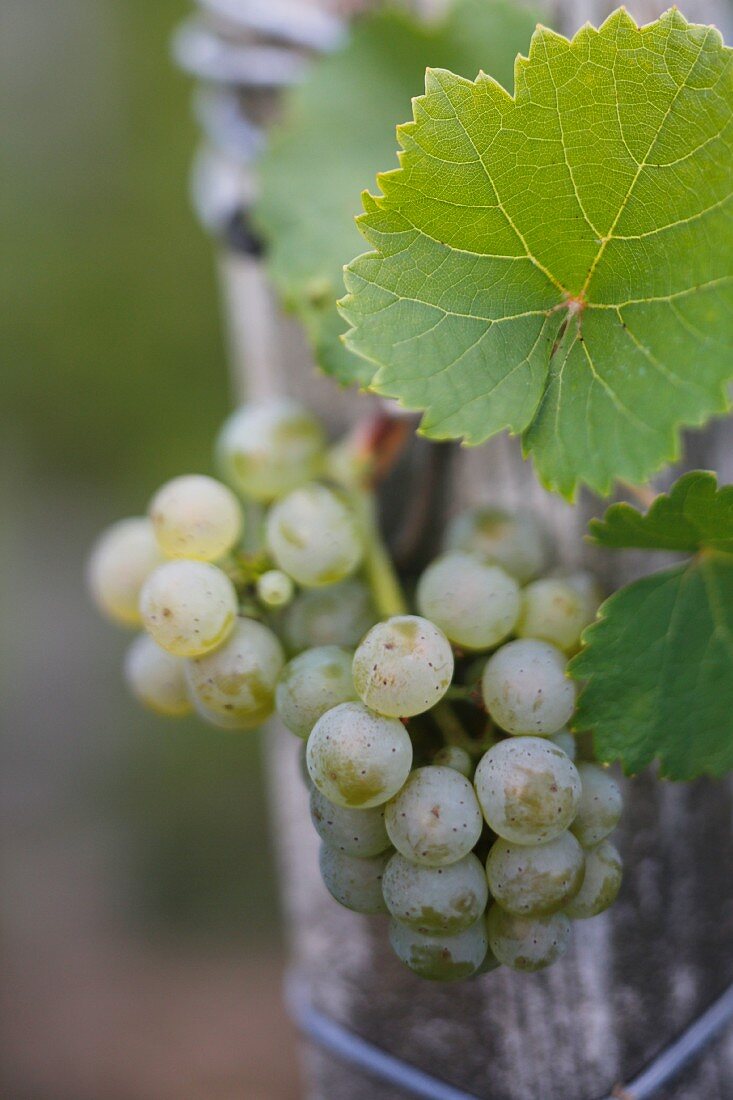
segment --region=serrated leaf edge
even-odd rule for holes
[[[443,74],[460,84],[475,86],[478,82],[491,85],[495,94],[517,104],[527,90],[525,72],[540,44],[552,40],[562,43],[564,48],[571,49],[590,36],[598,36],[617,26],[638,31],[653,25],[675,24],[679,26],[712,33],[717,49],[731,52],[718,28],[711,24],[691,23],[674,4],[657,18],[646,23],[637,23],[623,5],[611,13],[598,28],[587,22],[570,38],[538,23],[531,37],[528,54],[517,54],[514,66],[514,93],[480,70],[474,81],[444,69],[426,68],[425,93],[412,99],[413,119],[396,127],[398,167],[376,174],[378,187],[403,170],[403,159],[409,151],[402,140],[417,125],[417,110],[431,92],[431,82]],[[379,378],[385,366],[355,346],[354,338],[357,328],[350,306],[354,298],[354,281],[360,278],[352,269],[361,261],[384,259],[384,253],[376,247],[361,254],[344,267],[344,281],[347,293],[337,301],[338,312],[351,327],[340,338],[351,352],[375,366],[375,375],[366,387],[367,391],[396,401],[400,408],[423,416],[417,433],[439,442],[457,439],[455,433],[437,431],[429,426],[430,405],[406,402]],[[571,482],[565,482],[546,474],[531,447],[522,439],[522,454],[525,459],[532,458],[539,481],[545,489],[557,492],[572,504],[583,484],[603,497],[609,495],[617,477],[610,474],[605,478],[576,478]],[[366,222],[369,215],[383,209],[386,196],[366,191],[361,194],[364,211],[354,219],[360,231],[370,245],[375,243]],[[667,447],[655,469],[678,462],[682,452],[681,426],[682,422],[669,426]],[[718,386],[718,412],[730,411],[732,405],[724,382]],[[467,433],[458,439],[462,446],[478,446],[498,432],[478,437]],[[567,296],[568,292],[526,249],[527,257]],[[694,429],[707,422],[712,414],[701,412],[683,424]],[[523,436],[526,429],[514,431],[506,427],[509,436]],[[586,286],[598,262],[600,252],[594,260]],[[643,471],[647,475],[654,471]]]
[[[704,542],[697,542],[683,546],[671,546],[662,542],[650,547],[646,542],[630,542],[620,547],[604,540],[603,535],[606,531],[610,531],[618,520],[623,521],[628,517],[632,523],[644,522],[653,522],[678,493],[687,490],[688,485],[701,484],[711,489],[714,496],[724,495],[733,498],[733,485],[718,485],[717,474],[709,470],[693,470],[685,473],[670,487],[669,491],[658,495],[645,513],[625,501],[612,504],[606,511],[602,519],[591,519],[587,539],[594,544],[609,549],[630,549],[637,548],[651,551],[658,550],[692,554],[708,549],[720,552],[728,552],[718,547],[710,547]]]

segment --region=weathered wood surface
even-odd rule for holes
[[[383,920],[356,916],[336,906],[321,884],[317,867],[317,839],[308,821],[307,798],[298,770],[298,743],[284,731],[273,730],[268,738],[273,818],[279,840],[282,890],[293,963],[308,985],[316,1007],[391,1053],[487,1100],[595,1100],[635,1074],[733,980],[733,807],[730,784],[706,782],[676,785],[657,782],[650,772],[626,784],[626,812],[616,839],[625,859],[626,875],[619,901],[607,915],[575,926],[574,942],[566,958],[546,973],[526,977],[502,970],[461,986],[436,986],[416,980],[391,956]],[[540,489],[516,442],[501,438],[473,452],[440,447],[444,493],[435,492],[448,514],[484,500],[529,505],[541,514],[556,537],[564,562],[592,567],[610,588],[650,567],[649,556],[601,554],[582,543],[585,522],[600,506],[587,496],[575,510]],[[335,427],[343,427],[364,405],[315,374],[299,332],[269,304],[256,264],[229,256],[221,269],[237,320],[236,372],[255,394],[283,387],[302,397]],[[401,1100],[402,1094],[310,1047],[306,1053],[310,1100]],[[733,1038],[729,1033],[660,1097],[673,1100],[733,1100]],[[686,465],[716,468],[724,480],[733,482],[733,427],[728,422],[688,437]],[[597,20],[611,5],[566,0],[556,6],[555,25],[571,31],[586,18]],[[418,442],[397,494],[408,503],[428,468],[428,445]],[[686,5],[688,17],[720,21],[725,14],[719,4],[700,2]],[[651,17],[665,5],[649,4],[631,6],[638,18]],[[445,519],[439,507],[430,517],[434,533]]]

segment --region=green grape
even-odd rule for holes
[[[417,589],[417,603],[420,613],[439,627],[453,644],[469,650],[484,650],[496,646],[513,632],[520,612],[520,591],[516,580],[498,566],[488,564],[469,554],[454,550],[434,561],[421,576]]]
[[[392,918],[389,933],[390,943],[396,955],[409,969],[422,978],[439,981],[450,981],[466,979],[477,973],[484,963],[488,946],[484,921],[482,917],[467,929],[454,935],[436,934],[425,934]]]
[[[480,837],[483,824],[479,805],[471,783],[462,775],[452,768],[430,765],[413,771],[398,794],[387,804],[385,818],[388,833],[395,848],[405,857],[416,863],[437,867],[454,863],[470,852]]]
[[[209,563],[184,560],[177,560],[158,566],[145,582],[140,595],[140,610],[143,624],[155,641],[163,648],[177,656],[192,657],[202,655],[222,644],[233,630],[238,610],[237,596],[232,582],[220,569]]]
[[[217,650],[187,662],[187,681],[195,700],[205,711],[235,728],[251,729],[260,725],[273,713],[276,684],[284,663],[284,655],[278,639],[268,627],[253,619],[239,618],[228,640]]]
[[[315,828],[321,839],[332,847],[352,857],[365,858],[376,856],[387,850],[391,845],[384,822],[384,806],[379,806],[369,809],[352,809],[336,805],[330,802],[316,787],[312,786],[310,796],[310,815]]]
[[[287,573],[304,587],[318,587],[335,584],[352,574],[361,562],[363,555],[363,544],[357,520],[344,501],[332,491],[317,483],[311,483],[293,491],[273,505],[268,514],[266,524],[266,539],[268,547],[278,567]]]
[[[523,585],[546,570],[549,554],[548,540],[544,530],[533,514],[527,511],[519,511],[515,516],[497,507],[483,507],[460,515],[453,520],[447,531],[446,543],[449,548],[469,552],[501,566]]]
[[[493,654],[487,663],[482,679],[482,692],[487,711],[500,728],[513,735],[539,735],[555,733],[570,720],[575,706],[575,685],[566,675],[567,660],[558,649],[548,643],[532,639],[519,639],[503,646]]]
[[[472,852],[450,866],[440,867],[420,866],[408,860],[399,853],[394,853],[385,870],[382,884],[385,903],[391,915],[400,922],[427,934],[453,935],[469,928],[485,911],[488,899],[488,887],[481,863]]]
[[[434,756],[432,762],[436,766],[443,766],[452,768],[460,773],[470,779],[473,775],[474,767],[472,759],[469,753],[462,747],[455,745],[447,745],[437,751]]]
[[[307,738],[319,718],[337,705],[357,698],[353,683],[351,669],[353,656],[350,650],[335,646],[326,646],[305,651],[291,660],[282,671],[276,690],[276,706],[278,714],[284,725],[299,737]]]
[[[475,972],[473,976],[476,978],[500,968],[501,964],[492,951],[490,947],[488,947],[483,961],[480,966]]]
[[[171,558],[187,558],[205,561],[215,561],[229,552],[240,538],[243,526],[243,516],[239,502],[229,488],[212,478],[198,475],[187,475],[170,480],[155,495],[150,503],[149,514],[161,552]]]
[[[558,732],[547,737],[547,741],[553,743],[564,752],[574,762],[577,754],[577,743],[574,735],[566,729],[561,729]]]
[[[418,616],[400,615],[374,625],[356,649],[353,666],[354,683],[359,695],[366,705],[379,713],[392,717],[410,717],[431,709],[444,695],[451,683],[454,667],[452,650],[444,633],[427,620]]]
[[[124,662],[124,677],[134,696],[144,705],[157,713],[168,716],[182,716],[194,709],[187,689],[183,659],[174,656],[159,647],[148,634],[141,634],[129,645]]]
[[[563,751],[540,737],[518,737],[500,741],[483,756],[476,769],[474,784],[480,805],[488,825],[500,837],[521,845],[536,845],[552,840],[568,828],[576,815],[581,793],[580,777],[575,766]]]
[[[578,766],[582,787],[580,801],[577,814],[570,829],[584,847],[593,847],[608,836],[617,826],[621,816],[623,805],[621,790],[611,774],[605,769],[593,764],[581,763]]]
[[[579,645],[581,633],[591,620],[586,600],[573,586],[561,579],[543,578],[528,585],[522,592],[521,613],[515,630],[519,638],[533,638],[548,642],[569,653],[576,651]]]
[[[324,589],[309,589],[297,595],[284,614],[282,622],[282,632],[285,643],[291,651],[298,652],[306,648],[332,644],[355,647],[377,618],[367,586],[359,580],[351,579]]]
[[[267,571],[258,578],[256,588],[258,598],[263,605],[269,608],[278,609],[288,605],[293,598],[295,591],[294,583],[288,575],[280,570],[273,569]]]
[[[355,858],[324,842],[320,847],[319,865],[324,884],[333,898],[346,908],[364,914],[375,914],[387,912],[382,892],[382,877],[390,855],[386,852],[371,858]]]
[[[515,970],[533,972],[550,966],[564,954],[569,944],[571,928],[570,922],[564,913],[535,917],[518,916],[511,914],[496,904],[490,908],[486,922],[490,948],[499,962]]]
[[[149,576],[164,560],[157,543],[151,522],[147,517],[135,517],[118,521],[104,531],[94,544],[88,561],[87,578],[91,594],[99,610],[110,619],[124,626],[138,626],[142,623],[139,606],[142,586]]]
[[[518,916],[548,915],[564,908],[566,903],[578,894],[583,881],[585,862],[583,850],[573,835],[566,830],[553,840],[540,845],[519,845],[499,838],[492,846],[487,860],[486,869],[490,892],[503,909]]]
[[[308,771],[307,760],[307,746],[305,741],[300,743],[298,757],[298,771],[304,786],[309,792],[317,789],[314,786]]]
[[[617,897],[622,882],[622,862],[618,851],[608,840],[604,840],[599,845],[585,852],[586,867],[584,880],[579,893],[565,908],[567,915],[574,919],[588,919],[600,914],[611,906]]]
[[[584,570],[577,570],[568,572],[563,570],[556,570],[550,575],[562,580],[568,585],[581,597],[585,611],[586,622],[590,623],[595,619],[597,611],[604,598],[603,591],[596,578],[591,572]]]
[[[360,703],[345,702],[325,713],[314,726],[307,745],[308,770],[316,787],[334,804],[352,808],[370,808],[386,802],[402,787],[409,774],[412,762],[412,745],[408,733],[400,722],[374,713]]]
[[[193,702],[195,713],[204,721],[208,724],[222,730],[239,731],[252,728],[249,724],[245,723],[235,714],[229,714],[225,715],[208,708],[198,699],[194,697]]]
[[[218,460],[225,477],[245,497],[267,503],[319,475],[325,452],[325,438],[321,426],[308,411],[292,400],[274,400],[266,402],[246,404],[234,412],[222,428],[217,445]]]

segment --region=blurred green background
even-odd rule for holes
[[[169,723],[141,712],[121,686],[120,664],[127,636],[97,619],[83,589],[84,558],[98,529],[120,516],[142,512],[154,488],[175,473],[210,470],[210,445],[230,400],[212,248],[190,209],[186,186],[198,135],[189,114],[189,83],[168,60],[171,30],[190,9],[180,0],[4,0],[0,38],[0,98],[3,104],[2,264],[0,450],[3,520],[0,529],[3,770],[0,804],[6,840],[2,926],[6,949],[3,1020],[5,1094],[17,1100],[142,1100],[177,1095],[290,1097],[292,1068],[283,1056],[277,970],[281,951],[257,737],[220,734],[193,721]],[[266,1031],[280,1029],[279,1056],[268,1057]]]

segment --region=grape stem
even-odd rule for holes
[[[430,713],[439,729],[446,745],[463,745],[468,738],[468,734],[452,708],[447,702],[441,702],[434,707]]]
[[[412,422],[404,417],[396,417],[387,410],[382,409],[361,419],[344,439],[343,445],[359,475],[358,480],[366,487],[374,488],[388,476],[400,457],[413,430]]]
[[[444,696],[445,701],[455,700],[454,701],[477,702],[477,690],[476,685],[465,685],[453,684],[447,690]]]
[[[385,618],[408,613],[407,602],[391,558],[382,538],[378,520],[376,499],[372,491],[366,488],[351,489],[351,499],[361,525],[365,549],[364,568],[366,577],[371,589],[376,608],[380,615]]]

